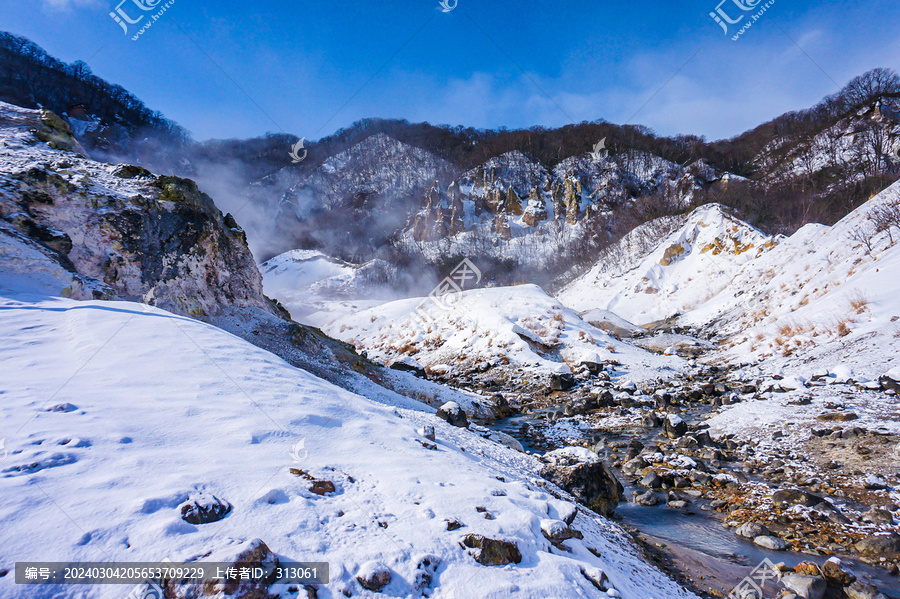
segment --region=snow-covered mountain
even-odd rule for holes
[[[751,264],[778,244],[778,239],[764,234],[728,214],[723,207],[714,204],[699,208],[684,217],[669,217],[643,224],[604,252],[594,267],[587,273],[561,290],[557,297],[566,305],[580,311],[595,309],[608,310],[636,324],[645,324],[689,311],[713,297],[725,288],[745,265]]]
[[[809,224],[788,238],[767,236],[726,213],[719,205],[706,206],[681,219],[668,218],[642,225],[604,253],[591,271],[561,290],[559,300],[578,311],[608,310],[639,325],[677,316],[676,323],[708,330],[727,348],[726,356],[736,361],[763,360],[772,368],[785,363],[805,363],[808,374],[846,362],[876,378],[891,364],[900,340],[900,290],[897,286],[897,275],[900,271],[900,247],[894,242],[900,235],[900,184],[894,184],[833,226]]]

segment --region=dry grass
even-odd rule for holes
[[[856,314],[862,314],[868,310],[869,300],[862,292],[856,291],[849,297],[850,306]]]
[[[844,337],[850,334],[851,330],[847,322],[842,320],[835,325],[834,332],[838,337]]]

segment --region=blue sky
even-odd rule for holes
[[[63,61],[86,60],[97,75],[119,84],[191,131],[197,139],[248,137],[281,130],[314,140],[364,117],[392,117],[443,124],[489,127],[555,126],[594,119],[645,124],[661,134],[693,133],[714,139],[732,136],[787,111],[808,107],[856,75],[880,65],[900,71],[900,4],[887,0],[864,2],[777,0],[737,42],[709,17],[720,0],[692,0],[679,2],[575,0],[563,3],[498,0],[460,0],[452,12],[442,13],[437,0],[307,2],[294,0],[178,0],[135,42],[108,16],[121,0],[4,0],[0,5],[0,28],[30,38]],[[722,7],[734,19],[742,12],[729,0]],[[128,0],[122,8],[135,19],[140,11]]]

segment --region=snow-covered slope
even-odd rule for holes
[[[688,311],[712,298],[729,284],[732,279],[744,266],[757,260],[778,243],[778,239],[770,237],[727,214],[721,206],[712,204],[697,209],[681,221],[668,218],[642,225],[605,253],[595,267],[562,290],[557,297],[567,306],[579,310],[603,309],[611,311],[636,324],[644,324]],[[672,232],[657,241],[667,230]]]
[[[412,357],[423,366],[444,372],[455,372],[492,367],[509,371],[523,369],[518,378],[568,371],[582,362],[620,362],[636,378],[654,377],[669,369],[680,369],[684,363],[678,358],[655,355],[618,340],[605,331],[587,323],[536,285],[517,286],[466,291],[447,302],[418,298],[396,301],[335,320],[324,329],[327,333],[369,352],[370,356],[389,361],[404,355]]]
[[[396,298],[396,293],[384,285],[396,272],[396,268],[381,260],[374,260],[362,265],[354,265],[311,250],[294,250],[272,258],[260,266],[265,292],[268,297],[277,298],[288,310],[296,321],[319,327],[339,316],[376,306]]]
[[[0,467],[0,569],[11,570],[15,561],[179,561],[233,553],[259,538],[280,558],[330,562],[331,582],[318,590],[318,598],[357,597],[528,598],[600,596],[585,574],[603,570],[624,599],[673,598],[691,596],[641,560],[617,525],[580,509],[573,524],[585,537],[564,542],[571,553],[553,548],[541,532],[541,519],[559,518],[568,508],[537,484],[537,460],[512,451],[421,412],[378,403],[341,390],[233,336],[204,323],[132,303],[65,300],[6,294],[0,300],[0,419],[5,423],[5,458]],[[131,589],[113,585],[42,587],[17,586],[10,575],[0,577],[0,596],[12,599],[51,596],[66,599],[121,597]],[[459,543],[468,532],[517,543],[522,563],[501,567],[481,566]],[[229,503],[233,509],[218,522],[195,525],[182,520],[180,506],[204,494]],[[380,595],[363,589],[355,577],[377,560],[391,571],[391,581]],[[291,467],[334,485],[334,492],[311,493],[311,482],[290,472]],[[429,423],[437,430],[436,448],[428,449],[416,430]],[[448,532],[448,519],[457,519],[464,528]],[[485,508],[494,519],[486,519],[476,508]],[[284,587],[269,590],[288,597]]]
[[[860,371],[876,376],[884,372],[884,363],[896,355],[900,342],[900,245],[892,244],[900,235],[900,221],[889,230],[877,232],[872,217],[878,211],[893,207],[900,215],[900,183],[896,183],[832,226],[807,225],[764,256],[743,268],[720,294],[698,309],[685,315],[681,321],[691,324],[713,323],[713,327],[730,338],[731,352],[737,359],[797,355],[809,368],[832,367],[841,362],[851,363]]]

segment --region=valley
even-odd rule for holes
[[[402,119],[363,119],[307,144],[284,131],[255,138],[199,141],[125,90],[93,75],[86,63],[64,64],[24,37],[0,35],[0,252],[0,596],[16,599],[322,599],[386,597],[449,599],[710,599],[890,599],[900,596],[900,76],[874,67],[809,108],[784,114],[730,139],[658,135],[646,126],[595,121],[516,130],[411,123]],[[130,586],[24,579],[25,564],[60,563],[219,564],[264,575],[199,581],[159,573]],[[282,583],[271,569],[295,563],[317,564],[326,580]]]

